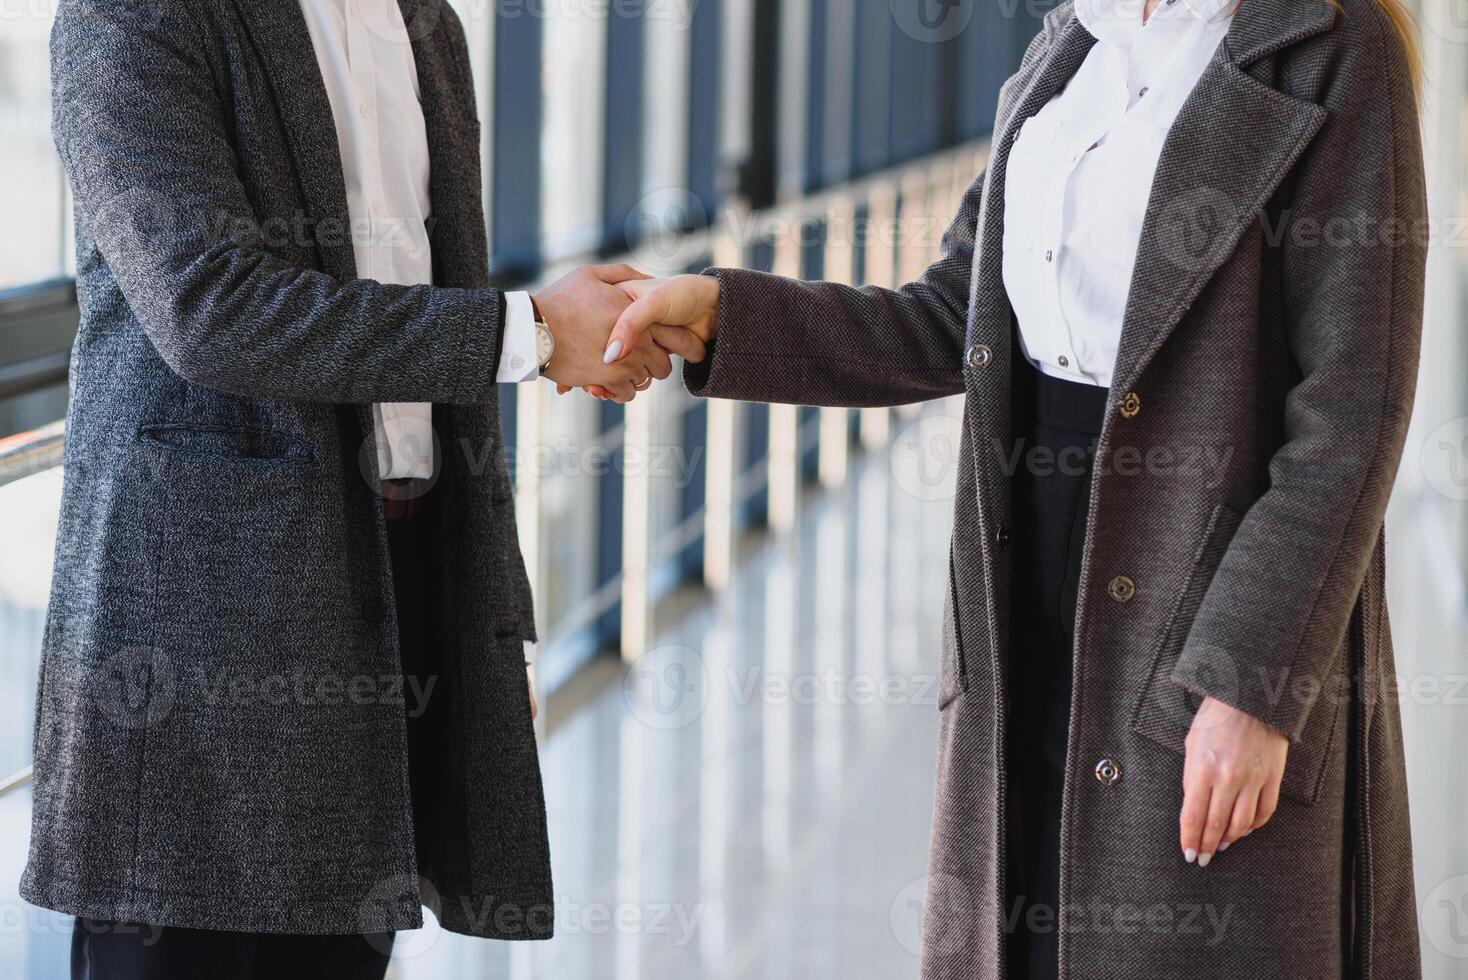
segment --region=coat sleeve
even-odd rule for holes
[[[1174,671],[1173,681],[1241,709],[1297,740],[1315,703],[1341,666],[1336,662],[1378,538],[1403,447],[1417,378],[1424,298],[1426,201],[1418,118],[1411,79],[1401,45],[1381,15],[1356,4],[1346,22],[1338,66],[1325,92],[1326,124],[1302,162],[1280,249],[1287,337],[1300,377],[1285,399],[1284,440],[1271,459],[1269,488],[1248,510],[1213,578]]]
[[[940,257],[915,281],[896,289],[853,287],[826,282],[803,282],[747,270],[709,269],[720,281],[719,334],[704,362],[685,366],[685,381],[694,395],[742,400],[842,407],[882,407],[932,399],[963,392],[962,361],[971,296],[977,232],[986,174],[981,172],[968,189],[940,244]],[[1009,100],[1006,94],[1040,60],[1061,23],[1070,15],[1070,5],[1063,4],[1045,16],[1044,28],[1031,39],[1015,74],[1001,88],[995,131],[999,131]]]
[[[154,347],[174,371],[191,382],[245,396],[328,402],[408,401],[477,402],[493,398],[501,319],[500,294],[493,290],[389,285],[367,280],[341,281],[273,255],[239,178],[229,125],[204,45],[207,30],[180,0],[62,0],[52,34],[53,135],[73,188],[76,212]]]
[[[846,407],[884,406],[923,401],[963,391],[961,351],[966,325],[978,213],[984,177],[981,173],[965,194],[959,211],[942,238],[940,257],[917,280],[899,288],[855,287],[826,282],[805,282],[747,270],[709,269],[720,282],[719,333],[710,355],[703,363],[686,365],[685,380],[695,395],[743,400]]]

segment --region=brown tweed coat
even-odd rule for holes
[[[1406,978],[1420,975],[1402,744],[1385,603],[1382,525],[1414,394],[1424,289],[1425,195],[1416,106],[1403,49],[1373,0],[1243,0],[1233,25],[1168,134],[1148,205],[1097,462],[1079,595],[1069,761],[1062,825],[1061,975],[1073,978]],[[937,261],[919,280],[896,291],[801,283],[750,272],[714,269],[723,286],[714,356],[688,370],[690,388],[705,396],[843,406],[883,405],[967,393],[942,668],[939,764],[922,971],[929,980],[1002,977],[1006,767],[1001,748],[1006,721],[1010,400],[1015,328],[1000,273],[1005,163],[1018,128],[1072,77],[1093,41],[1066,4],[1052,11],[999,100],[990,165],[968,192]],[[1178,853],[1184,737],[1201,693],[1252,713],[1291,738],[1281,804],[1271,822],[1201,870]]]

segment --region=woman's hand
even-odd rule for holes
[[[1185,745],[1184,801],[1180,817],[1181,845],[1186,860],[1205,868],[1215,854],[1268,821],[1276,809],[1288,748],[1286,737],[1250,715],[1210,697],[1205,699],[1194,717]]]
[[[716,334],[720,287],[717,278],[701,275],[683,275],[664,280],[631,280],[617,284],[633,301],[621,314],[611,332],[606,353],[607,364],[613,363],[638,346],[642,337],[650,331],[658,345],[695,363],[706,357],[706,346]]]

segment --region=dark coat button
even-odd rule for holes
[[[968,351],[968,362],[974,369],[981,369],[986,367],[993,361],[993,352],[989,346],[982,344],[975,344]]]
[[[1141,412],[1141,399],[1134,391],[1126,394],[1120,404],[1120,413],[1123,417],[1129,419],[1134,418]]]
[[[1097,779],[1105,786],[1113,786],[1119,781],[1122,775],[1120,766],[1114,759],[1104,758],[1097,762],[1094,770]]]
[[[1012,534],[1011,527],[1007,524],[1001,523],[996,529],[994,535],[995,542],[1002,548],[1007,548],[1011,541]]]

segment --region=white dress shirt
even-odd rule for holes
[[[1232,20],[1232,0],[1163,0],[1142,24],[1143,0],[1076,0],[1076,16],[1097,41],[1068,85],[1023,125],[1010,153],[1005,180],[1003,279],[1017,319],[1023,352],[1038,369],[1055,378],[1110,387],[1146,207],[1163,143],[1183,103],[1196,84]]]
[[[426,284],[432,281],[432,259],[426,224],[430,214],[428,145],[415,60],[397,0],[299,0],[330,103],[341,154],[354,252],[358,277],[402,285]],[[373,407],[379,474],[382,479],[431,478],[434,468],[431,403],[380,403]],[[506,293],[506,320],[496,380],[500,383],[518,383],[539,378],[533,307],[526,292]],[[533,658],[534,644],[524,644],[527,663]]]
[[[428,146],[415,60],[397,0],[299,0],[330,103],[341,154],[357,276],[395,285],[428,284],[432,279],[432,258],[426,223],[430,215]],[[430,403],[382,403],[373,407],[380,476],[384,479],[432,476],[434,464]],[[514,384],[539,378],[534,316],[528,293],[506,293],[507,318],[496,381]]]

